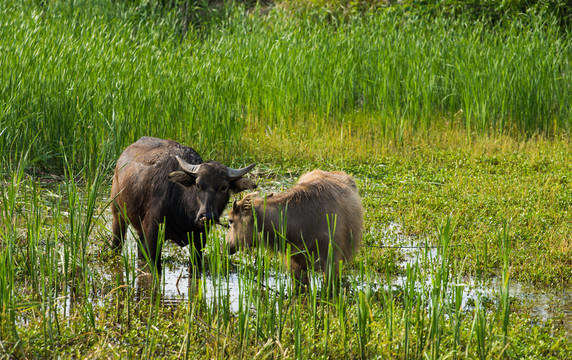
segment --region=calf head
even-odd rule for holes
[[[234,169],[213,161],[196,165],[190,164],[177,156],[177,159],[183,171],[175,171],[170,173],[168,177],[171,181],[177,182],[186,187],[195,187],[194,195],[197,203],[197,211],[195,220],[198,224],[207,221],[219,222],[219,218],[229,200],[230,192],[237,193],[246,190],[256,188],[256,184],[251,180],[243,177],[255,166],[255,163],[240,169]]]
[[[254,229],[254,214],[252,208],[252,201],[256,194],[248,194],[245,198],[238,202],[235,200],[233,203],[232,209],[229,213],[228,220],[230,228],[227,234],[226,241],[229,254],[233,254],[242,247],[251,247],[253,243]]]

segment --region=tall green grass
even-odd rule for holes
[[[0,185],[0,198],[2,202],[2,213],[0,219],[0,310],[2,314],[1,329],[2,337],[10,351],[3,348],[2,353],[12,356],[25,356],[25,347],[20,344],[22,324],[33,324],[27,331],[37,332],[31,340],[25,336],[26,342],[39,343],[28,355],[46,357],[60,346],[70,330],[96,331],[94,304],[94,295],[97,291],[95,280],[98,276],[93,272],[91,256],[89,252],[95,223],[101,214],[98,209],[99,191],[103,181],[100,176],[80,189],[76,180],[78,174],[68,166],[62,183],[54,185],[42,185],[23,173],[29,159],[26,152],[15,164],[7,160],[11,171],[7,180]]]
[[[112,163],[122,148],[144,134],[180,140],[195,147],[208,157],[235,159],[246,124],[294,129],[306,121],[318,122],[317,132],[333,122],[351,122],[356,129],[381,129],[381,140],[394,138],[405,129],[421,131],[437,124],[454,122],[481,133],[510,131],[517,134],[551,133],[569,130],[571,117],[570,41],[553,19],[530,16],[493,29],[473,20],[424,17],[404,12],[397,5],[334,24],[311,15],[295,15],[276,9],[266,16],[247,15],[242,7],[224,7],[222,19],[191,28],[182,43],[175,26],[177,13],[153,11],[142,5],[125,6],[111,1],[50,2],[44,8],[30,1],[24,3],[3,0],[0,15],[0,111],[1,151],[14,155],[31,142],[31,159],[47,169],[64,169],[64,153],[95,169],[97,160]]]

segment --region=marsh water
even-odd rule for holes
[[[516,281],[509,280],[509,294],[512,300],[518,302],[525,307],[533,322],[541,322],[552,319],[558,326],[565,328],[569,336],[572,337],[572,293],[565,291],[551,292],[543,291]],[[422,258],[430,262],[439,262],[439,255],[435,248],[424,246],[422,241],[404,235],[399,224],[393,223],[382,232],[384,238],[383,243],[398,249],[404,253],[403,260],[399,262],[399,267],[404,268],[417,262]],[[199,279],[204,295],[208,301],[215,301],[223,297],[227,299],[231,311],[238,311],[241,291],[245,284],[245,280],[236,272],[231,272],[226,276],[213,276],[209,273],[202,274]],[[183,262],[174,262],[165,266],[162,276],[161,285],[162,302],[170,303],[188,300],[191,286],[198,284],[192,280],[188,266]],[[470,276],[463,276],[455,285],[463,287],[463,303],[462,308],[466,309],[470,308],[478,296],[494,299],[498,296],[502,283],[499,277],[485,280],[478,280]],[[383,288],[388,288],[387,280],[381,275],[376,279],[360,279],[359,275],[354,271],[349,270],[344,276],[357,288],[374,285]],[[271,290],[278,291],[289,284],[289,280],[285,274],[266,274],[262,286]],[[163,257],[171,258],[184,256],[187,248],[179,248],[171,244],[166,244]],[[405,275],[396,275],[391,281],[391,286],[397,291],[407,280]],[[139,281],[136,286],[143,287],[149,287],[150,281]],[[136,252],[133,239],[128,250],[135,254]],[[312,286],[320,286],[320,279],[313,279]],[[431,280],[429,276],[425,281],[429,287]]]
[[[188,249],[178,247],[167,240],[163,249],[163,271],[159,284],[159,291],[162,302],[166,304],[187,301],[195,294],[198,287],[205,301],[212,303],[223,299],[231,311],[239,311],[245,288],[251,288],[254,283],[261,289],[280,292],[290,285],[290,279],[285,273],[273,272],[265,273],[263,279],[256,279],[256,275],[244,275],[249,273],[232,270],[225,275],[212,275],[209,270],[194,276],[188,265]],[[399,223],[392,223],[376,234],[376,242],[400,252],[400,256],[396,266],[401,269],[388,281],[384,273],[371,272],[367,278],[360,277],[359,271],[349,269],[344,274],[345,282],[357,290],[368,287],[399,290],[407,281],[404,269],[408,266],[419,265],[429,267],[440,262],[439,253],[436,248],[427,246],[422,238],[406,236]],[[91,298],[91,302],[100,302],[112,289],[124,286],[135,288],[138,297],[148,295],[153,282],[151,275],[142,270],[143,266],[137,258],[136,242],[132,233],[128,231],[128,236],[121,256],[117,256],[112,265],[105,260],[92,263],[92,276],[103,279],[102,283],[112,284]],[[565,328],[568,334],[572,338],[572,293],[568,291],[545,291],[509,279],[509,294],[512,302],[517,302],[525,308],[533,323],[551,320],[557,325]],[[463,288],[463,309],[470,309],[477,297],[497,299],[502,285],[500,277],[481,279],[466,275],[454,279],[455,285]],[[111,213],[104,209],[101,217],[99,234],[109,234],[111,225]],[[233,259],[239,263],[247,261],[249,267],[256,268],[257,264],[243,254],[238,253]],[[64,312],[73,306],[72,301],[68,298],[60,300]],[[104,244],[91,244],[93,254],[101,254]],[[312,286],[321,286],[321,280],[315,277],[312,281]],[[424,278],[426,288],[431,286],[431,276]],[[224,238],[224,229],[217,229],[219,239]]]

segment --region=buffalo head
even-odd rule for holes
[[[231,190],[235,193],[250,189],[256,188],[256,184],[252,180],[243,177],[255,166],[255,163],[240,169],[234,169],[213,161],[195,165],[189,163],[177,156],[176,158],[183,171],[175,171],[170,173],[168,177],[170,180],[178,183],[186,187],[194,187],[198,207],[195,220],[199,225],[208,220],[219,224],[219,218],[229,200]]]

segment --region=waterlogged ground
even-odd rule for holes
[[[192,288],[201,285],[203,294],[208,302],[221,297],[228,298],[232,311],[238,311],[241,293],[248,284],[236,271],[232,271],[226,276],[213,276],[209,273],[202,274],[198,280],[193,281],[186,261],[187,249],[168,243],[164,248],[165,267],[160,284],[161,301],[168,303],[188,301],[189,294],[193,294]],[[572,340],[572,294],[566,291],[546,291],[510,279],[509,293],[514,303],[518,304],[519,310],[528,313],[534,321],[541,323],[551,319],[560,327],[565,328],[568,335]],[[428,269],[434,264],[439,262],[439,255],[436,248],[422,240],[405,236],[399,223],[392,223],[384,231],[383,241],[387,246],[398,250],[401,254],[397,272],[391,279],[391,286],[397,293],[407,281],[405,269],[418,263]],[[454,280],[463,288],[462,309],[472,309],[478,296],[497,301],[500,289],[504,285],[499,277],[488,279],[478,279],[473,276],[464,275]],[[388,289],[387,278],[382,274],[374,278],[362,279],[356,270],[350,270],[345,275],[345,283],[350,284],[359,290],[369,286]],[[262,288],[269,291],[277,291],[290,283],[284,273],[271,273],[264,276],[262,280]],[[142,294],[148,292],[151,286],[152,279],[148,273],[139,271],[136,285]],[[135,259],[136,255],[135,240],[131,238],[125,251],[130,252],[129,257]],[[416,285],[431,287],[431,275],[421,282]],[[107,278],[117,276],[104,267],[100,270]],[[313,278],[313,286],[322,286],[320,278]],[[237,263],[245,261],[239,253],[234,257]],[[142,267],[141,263],[135,261],[132,265]]]
[[[252,254],[237,254],[231,258],[230,271],[224,275],[213,276],[208,270],[193,277],[192,269],[188,267],[188,247],[181,248],[168,241],[163,248],[164,271],[159,282],[161,302],[165,304],[183,303],[198,293],[210,304],[224,298],[234,312],[241,310],[240,302],[245,291],[254,283],[262,290],[278,292],[291,285],[287,273],[274,270],[261,276],[255,273],[258,265]],[[355,263],[349,266],[344,276],[344,283],[356,291],[366,288],[387,290],[389,286],[398,293],[407,282],[406,267],[421,266],[426,276],[423,280],[419,279],[416,287],[431,287],[432,279],[430,270],[441,262],[438,247],[430,240],[431,236],[412,236],[405,233],[401,224],[397,222],[390,222],[386,227],[374,231],[375,245],[367,242],[357,258],[367,264],[375,264],[380,253],[387,254],[394,260],[390,285],[383,269],[378,269],[377,275],[364,278]],[[572,340],[572,293],[565,290],[551,291],[509,279],[509,294],[518,311],[529,314],[533,322],[542,323],[550,320],[563,329]],[[151,296],[154,280],[145,267],[145,263],[137,259],[136,241],[133,233],[130,231],[122,255],[128,261],[127,270],[125,264],[117,264],[117,258],[110,262],[99,262],[93,272],[106,281],[120,280],[117,285],[130,280],[138,296]],[[469,271],[457,274],[457,278],[453,280],[457,286],[462,288],[462,309],[472,310],[478,297],[497,301],[503,284],[500,276],[473,275]],[[290,174],[277,178],[262,179],[263,194],[267,192],[282,191],[292,186],[297,180],[296,175]],[[102,209],[100,235],[110,230],[111,213]],[[224,241],[225,229],[219,226],[213,233],[212,239],[219,243]],[[313,286],[322,287],[322,279],[318,276],[314,276],[312,282]],[[250,268],[251,273],[237,272],[237,267]],[[93,251],[100,252],[99,246],[94,244]],[[91,300],[97,303],[100,299],[95,297]],[[452,249],[459,245],[451,244]]]
[[[567,291],[546,291],[509,279],[509,295],[526,312],[539,321],[554,320],[567,331],[568,336],[572,338],[572,294]],[[399,263],[400,269],[405,269],[408,265],[412,266],[418,262],[425,263],[439,263],[440,259],[437,248],[418,238],[412,238],[404,235],[401,226],[397,223],[392,223],[384,232],[387,246],[399,248],[403,253],[404,257]],[[478,295],[484,296],[493,299],[497,298],[503,285],[501,277],[485,278],[466,275],[462,275],[457,279],[459,285],[463,287],[463,308],[471,307]],[[405,283],[407,279],[404,275],[397,275],[393,280],[394,285],[399,286]],[[426,279],[427,283],[430,283],[430,279]]]
[[[309,295],[308,305],[302,305],[290,291],[291,281],[278,257],[254,250],[229,257],[220,255],[220,243],[224,241],[225,229],[219,226],[211,233],[205,255],[205,272],[195,274],[188,266],[188,250],[166,241],[163,252],[164,272],[157,282],[138,258],[135,239],[131,232],[120,255],[109,250],[111,217],[106,196],[110,188],[104,184],[92,191],[76,184],[56,183],[24,186],[20,189],[30,199],[19,210],[17,238],[23,250],[15,250],[18,265],[37,257],[37,271],[31,266],[15,272],[15,277],[26,279],[19,286],[17,313],[13,323],[24,332],[43,334],[42,326],[47,323],[96,324],[91,326],[115,334],[111,343],[103,336],[87,337],[87,341],[114,347],[140,339],[150,346],[150,353],[157,353],[152,344],[162,336],[170,338],[180,330],[172,327],[195,318],[197,326],[184,325],[198,339],[224,333],[232,344],[256,329],[255,339],[282,336],[283,326],[299,334],[312,330],[318,340],[324,338],[324,314],[319,302],[331,303],[327,296],[319,301],[317,295]],[[388,314],[387,306],[406,313],[416,307],[425,316],[435,316],[445,322],[457,315],[467,329],[450,330],[469,337],[461,341],[471,342],[480,326],[491,334],[483,348],[493,353],[502,353],[498,340],[500,331],[497,327],[503,305],[503,294],[508,293],[509,324],[534,344],[544,338],[549,345],[553,335],[557,340],[544,353],[566,353],[568,344],[561,351],[562,341],[572,344],[572,299],[569,291],[561,287],[556,290],[514,279],[508,266],[508,284],[503,283],[502,254],[486,255],[504,249],[501,237],[490,241],[491,250],[479,250],[475,256],[473,247],[456,240],[457,228],[446,222],[431,231],[416,231],[402,219],[386,220],[401,200],[388,201],[386,194],[390,189],[370,169],[354,168],[366,211],[364,246],[344,272],[341,283],[346,305],[333,305],[336,312],[353,320],[366,319],[356,325],[362,332],[342,326],[337,331],[355,333],[336,345],[350,346],[355,356],[379,352],[378,336],[388,336],[387,341],[407,330],[407,322],[392,331],[392,326],[410,315]],[[262,192],[282,191],[295,183],[301,171],[266,171],[262,170],[254,174]],[[26,343],[31,349],[23,354],[44,354],[51,340],[38,340],[32,335]],[[316,293],[324,292],[321,274],[314,274],[312,286]],[[302,341],[312,341],[296,334],[294,344],[297,354],[304,354]],[[85,224],[89,225],[88,237],[77,240],[76,245],[67,239],[86,231]],[[129,346],[116,351],[123,356],[142,353]],[[265,322],[271,320],[278,315],[278,334]],[[134,323],[147,328],[146,333],[132,334]],[[204,355],[202,345],[187,343],[198,354]],[[368,337],[373,337],[358,347],[347,345]],[[86,241],[86,259],[79,250],[82,241]],[[422,326],[417,331],[433,336],[430,329]],[[158,305],[157,312],[168,312],[157,316],[149,303]],[[72,333],[66,342],[76,343],[77,336]],[[424,352],[425,346],[415,345],[417,354]],[[53,274],[43,265],[46,261],[52,264]],[[38,341],[44,344],[41,350],[32,348]],[[85,210],[91,202],[95,204],[92,213]],[[406,347],[399,348],[394,350],[403,356]],[[483,324],[477,325],[478,314],[482,314]],[[468,260],[477,256],[477,265]],[[220,349],[207,340],[214,351]],[[451,306],[457,306],[453,312],[446,310]],[[430,189],[444,186],[430,184]],[[237,328],[247,332],[235,334]],[[297,323],[296,317],[307,319]],[[98,194],[94,203],[91,194]],[[281,348],[277,342],[272,349]],[[339,337],[332,331],[332,339]],[[435,196],[428,192],[427,199]],[[509,265],[513,255],[509,253]]]

